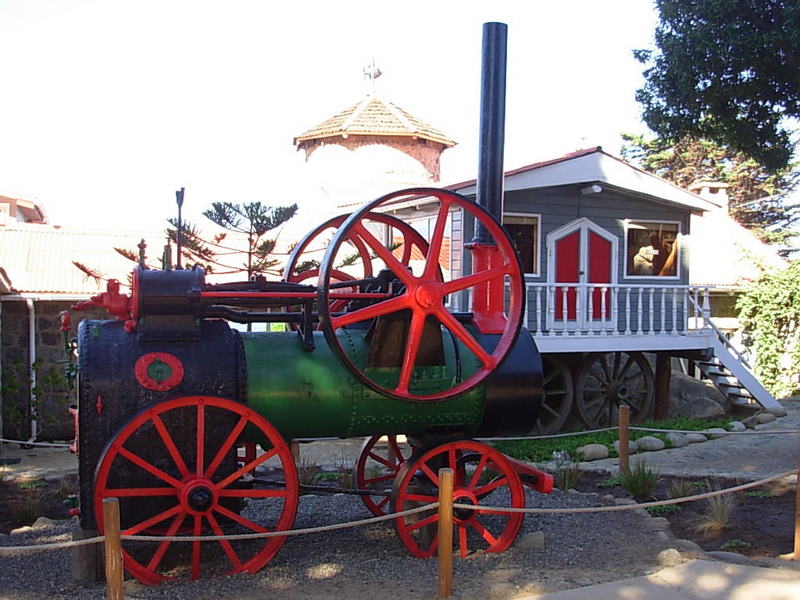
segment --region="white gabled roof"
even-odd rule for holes
[[[504,191],[544,188],[573,184],[600,183],[651,197],[656,200],[681,206],[697,211],[706,211],[719,209],[719,205],[681,188],[659,177],[637,168],[603,151],[601,146],[571,153],[552,160],[536,163],[505,172]],[[469,196],[476,192],[476,179],[448,186],[447,188]]]

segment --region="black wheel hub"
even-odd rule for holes
[[[213,501],[213,494],[211,490],[203,486],[198,486],[190,491],[187,498],[187,502],[191,509],[197,512],[204,512],[211,508]]]

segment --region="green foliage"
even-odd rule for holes
[[[582,473],[579,461],[573,459],[568,461],[560,460],[556,461],[556,468],[553,474],[554,484],[555,487],[564,491],[575,488],[580,479]]]
[[[794,0],[705,0],[701,3],[682,0],[655,0],[661,21],[655,31],[655,49],[633,51],[635,58],[645,65],[645,84],[635,95],[643,110],[643,118],[650,128],[662,136],[674,140],[690,135],[718,141],[748,154],[771,170],[787,167],[794,148],[790,119],[800,117],[800,87],[797,74],[800,67],[800,13]]]
[[[279,261],[273,257],[277,240],[266,235],[277,229],[296,214],[297,205],[283,206],[267,206],[259,202],[242,203],[214,202],[211,208],[203,212],[204,216],[226,231],[218,234],[209,239],[203,237],[196,227],[186,222],[181,222],[181,257],[186,264],[193,263],[200,265],[207,271],[220,274],[243,272],[249,280],[255,275],[274,273]],[[246,240],[246,248],[236,248],[227,238],[227,232],[241,234]],[[167,229],[166,233],[170,241],[177,244],[177,219],[168,219],[172,227]],[[235,262],[237,257],[243,257],[244,261],[240,263]]]
[[[736,499],[730,495],[720,495],[707,498],[708,507],[708,511],[698,522],[695,526],[696,531],[707,536],[713,536],[718,534],[729,526],[731,515],[736,504]]]
[[[650,507],[644,508],[648,513],[654,516],[664,516],[681,512],[681,507],[678,505],[672,504],[674,505],[666,505]]]
[[[775,496],[774,494],[768,491],[758,490],[753,490],[745,492],[745,497],[766,498],[774,498]]]
[[[754,368],[763,385],[775,396],[785,396],[797,387],[797,375],[800,371],[800,262],[794,261],[785,269],[767,272],[737,299],[737,305],[744,344],[755,357]]]
[[[621,485],[635,500],[644,500],[653,497],[655,489],[659,476],[656,470],[647,467],[646,462],[639,460],[626,472],[621,475]]]
[[[676,479],[671,483],[669,491],[669,497],[673,499],[676,498],[681,498],[693,495],[695,488],[692,482],[685,479]]]
[[[726,541],[721,547],[722,550],[742,549],[751,548],[754,546],[751,543],[741,539],[737,538]]]
[[[620,486],[622,483],[622,477],[612,477],[596,484],[596,487],[603,488],[610,488]]]
[[[568,437],[500,442],[492,443],[498,450],[515,458],[533,462],[544,462],[552,459],[554,453],[567,452],[572,458],[579,458],[577,451],[579,447],[592,443],[607,445],[611,457],[617,456],[612,444],[618,439],[618,431],[612,431],[589,433],[583,435]],[[708,428],[717,427],[725,428],[733,419],[729,418],[710,420],[687,418],[672,418],[664,421],[645,421],[639,426],[650,428],[700,431]],[[648,435],[654,435],[647,432],[630,431],[630,439],[635,440]],[[662,434],[654,434],[661,439],[667,443],[666,435]]]
[[[660,137],[648,139],[641,135],[623,134],[624,144],[621,151],[622,157],[643,169],[684,188],[698,181],[722,182],[728,185],[729,213],[738,222],[750,229],[764,241],[774,243],[785,243],[788,233],[785,229],[797,219],[797,205],[788,203],[786,199],[797,187],[800,171],[794,171],[789,167],[770,172],[755,160],[740,152],[735,151],[708,140],[687,136],[675,141]]]

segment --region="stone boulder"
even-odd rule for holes
[[[688,445],[691,443],[690,440],[686,434],[678,432],[672,432],[665,434],[670,443],[673,448],[680,448]]]
[[[637,442],[629,440],[628,445],[628,451],[629,455],[637,453],[638,449]],[[613,446],[618,455],[619,454],[620,444],[619,440],[613,442]]]
[[[699,380],[679,372],[673,370],[670,385],[670,394],[669,417],[676,417],[716,418],[722,416],[732,408],[730,401],[711,382]]]
[[[582,455],[584,461],[590,461],[608,458],[609,454],[608,448],[602,444],[588,444],[577,448],[577,452]]]
[[[651,436],[645,436],[638,439],[637,442],[637,447],[639,451],[656,451],[664,449],[665,443],[661,439]]]

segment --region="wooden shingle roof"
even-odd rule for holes
[[[388,101],[377,96],[369,95],[361,101],[344,110],[294,138],[294,144],[301,148],[305,142],[326,138],[354,136],[386,136],[411,137],[429,140],[441,144],[446,147],[452,147],[456,143],[438,130]]]

